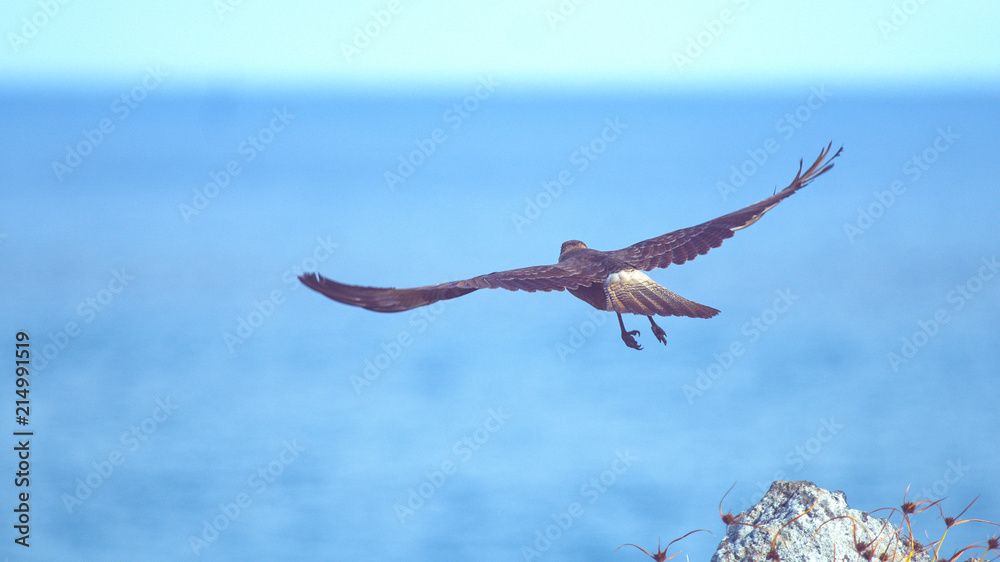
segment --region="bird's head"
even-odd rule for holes
[[[577,240],[570,240],[563,243],[561,249],[559,257],[559,261],[562,261],[566,255],[570,252],[574,250],[587,248],[586,244],[581,241]]]

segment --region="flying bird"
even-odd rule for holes
[[[458,281],[407,289],[367,287],[339,283],[315,273],[305,273],[298,278],[306,286],[338,302],[379,312],[399,312],[461,296],[480,289],[502,288],[512,291],[566,291],[599,310],[616,312],[621,330],[621,338],[628,347],[638,350],[643,349],[634,337],[640,335],[638,330],[627,331],[621,313],[646,315],[656,339],[666,345],[666,333],[653,319],[653,315],[710,318],[718,314],[719,310],[686,299],[659,285],[643,272],[676,264],[682,264],[719,246],[736,232],[751,225],[779,203],[833,167],[832,160],[838,157],[843,147],[828,159],[832,142],[820,154],[814,163],[803,172],[801,159],[799,171],[790,185],[761,201],[734,212],[692,227],[685,228],[612,251],[598,251],[577,240],[565,241],[561,247],[558,263],[496,272]]]

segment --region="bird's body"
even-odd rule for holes
[[[656,338],[666,345],[666,335],[653,319],[653,315],[709,318],[719,314],[718,310],[683,298],[656,283],[643,272],[686,262],[718,246],[737,231],[752,224],[781,201],[832,167],[831,162],[840,152],[827,160],[829,145],[807,171],[799,173],[788,187],[753,205],[696,226],[679,230],[614,251],[600,251],[589,248],[577,239],[563,243],[557,263],[491,273],[465,280],[409,289],[366,287],[342,284],[312,273],[298,277],[307,286],[339,302],[381,312],[398,312],[457,297],[482,288],[500,288],[530,292],[564,290],[599,310],[614,312],[618,315],[622,338],[629,347],[641,349],[634,337],[639,331],[626,331],[621,313],[647,315]]]

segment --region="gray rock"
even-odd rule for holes
[[[925,552],[917,553],[908,558],[911,552],[895,526],[885,519],[877,518],[848,507],[844,493],[827,491],[810,482],[775,481],[761,501],[730,525],[711,562],[852,562],[908,560],[912,562],[930,562],[931,556]]]

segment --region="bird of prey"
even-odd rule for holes
[[[336,301],[378,312],[399,312],[461,296],[480,289],[502,288],[512,291],[566,291],[599,310],[616,312],[621,330],[621,338],[628,347],[638,350],[643,349],[636,340],[639,330],[626,331],[621,313],[646,315],[658,341],[667,344],[666,332],[653,320],[653,315],[710,318],[718,314],[719,310],[686,299],[657,284],[642,271],[682,264],[719,246],[736,232],[754,223],[779,203],[833,167],[832,161],[843,149],[828,158],[832,142],[820,154],[814,163],[803,172],[801,159],[799,171],[789,186],[761,201],[734,212],[692,227],[685,228],[612,251],[597,251],[577,239],[562,243],[558,263],[490,273],[468,279],[421,287],[404,289],[371,287],[343,284],[314,273],[306,273],[298,277],[306,286]]]

